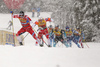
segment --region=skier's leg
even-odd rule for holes
[[[49,37],[50,41],[50,46],[52,46],[52,39],[53,38]]]
[[[65,41],[66,45],[66,47],[67,47],[71,46],[67,44],[69,44],[69,38],[67,37]]]
[[[69,40],[69,44],[71,48],[72,46],[72,41],[73,37],[70,37]]]
[[[69,47],[72,47],[71,38],[68,38],[67,42],[69,43]]]
[[[56,47],[56,41],[54,39],[53,46],[54,47]]]
[[[80,43],[82,48],[84,48],[83,43],[82,45],[82,41],[83,40],[79,39],[79,43]]]
[[[17,32],[16,37],[17,35],[17,40],[19,41],[20,45],[23,45],[22,40],[20,36],[22,34],[27,31],[23,28],[22,28]]]
[[[70,39],[69,43],[70,47],[72,47],[72,43]]]
[[[38,40],[36,40],[36,42],[35,45],[37,46],[38,44],[39,43],[40,46],[42,43],[41,43],[41,40],[38,35],[38,37],[37,39],[39,39],[39,42],[38,42]],[[39,35],[39,34],[38,34]]]
[[[27,29],[27,33],[28,31],[39,44],[40,44],[40,40],[36,35],[32,28],[33,27],[28,27]]]
[[[42,32],[39,32],[38,35],[38,39],[40,39],[42,41],[42,39],[41,39],[43,35]],[[39,44],[42,48],[43,46],[43,45],[41,41]]]
[[[46,27],[44,35],[46,36],[48,43],[48,47],[51,47],[50,43],[49,34],[47,29]]]
[[[73,41],[78,47],[79,48],[81,48],[79,44],[78,43],[77,39],[74,38]]]
[[[68,43],[65,41],[64,40],[61,36],[59,39],[60,42],[61,40],[61,44],[62,43],[67,47],[69,47]]]
[[[41,40],[42,34],[40,31],[38,34],[38,38],[40,41],[39,43],[37,40],[35,45],[37,46],[38,42],[40,46],[43,47],[43,45],[41,41],[42,39]]]
[[[67,41],[63,41],[65,42],[61,42],[67,47],[69,47],[69,46]]]
[[[57,42],[58,42],[56,38],[55,38],[53,42],[53,47],[56,47]]]
[[[35,40],[37,40],[37,37],[35,33],[32,28],[33,27],[29,27],[27,28],[27,32],[28,32],[32,35]]]

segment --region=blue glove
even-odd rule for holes
[[[9,12],[13,14],[13,11],[11,11]]]

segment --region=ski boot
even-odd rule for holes
[[[48,45],[48,47],[53,47],[50,45]]]
[[[21,42],[18,44],[23,45],[23,43]]]
[[[40,44],[40,47],[43,47],[43,44]]]

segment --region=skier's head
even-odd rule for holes
[[[58,30],[59,29],[59,25],[55,25],[55,29]]]
[[[50,24],[49,28],[53,28],[52,24],[51,26]]]
[[[43,22],[41,21],[45,19],[41,17],[39,17],[38,21],[41,22]]]
[[[66,31],[69,31],[69,27],[67,25],[66,27]]]
[[[22,11],[20,11],[19,15],[21,18],[24,17],[24,12]]]
[[[78,27],[75,29],[80,31],[80,28]]]
[[[59,25],[55,25],[55,27],[59,28]]]
[[[49,29],[52,29],[54,27],[51,25],[50,24]]]

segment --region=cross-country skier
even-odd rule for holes
[[[80,43],[82,48],[84,48],[83,44],[82,43],[82,38],[84,40],[85,39],[84,34],[78,26],[76,29],[76,30],[73,31],[73,42],[76,43],[79,48],[81,47],[79,46],[78,41]]]
[[[22,26],[22,28],[18,31],[16,35],[18,40],[21,46],[22,44],[23,46],[22,40],[20,36],[21,35],[26,32],[29,32],[38,43],[39,41],[39,39],[37,38],[35,33],[32,28],[31,24],[33,23],[31,19],[26,15],[25,16],[23,11],[19,11],[21,12],[17,15],[15,15],[14,16],[13,11],[11,11],[13,19],[14,18],[18,18],[19,19]]]
[[[59,29],[59,25],[56,25],[54,31],[53,29],[54,37],[53,47],[56,47],[56,45],[58,42],[59,41],[65,45],[67,48],[68,46],[67,45],[64,41],[63,36],[64,30]]]
[[[39,20],[35,22],[33,26],[34,26],[38,25],[39,29],[38,37],[40,40],[41,38],[43,42],[42,36],[45,35],[47,39],[48,43],[48,47],[52,47],[50,45],[49,35],[48,30],[46,26],[46,22],[48,21],[51,22],[53,20],[50,18],[45,18],[45,19],[41,17],[38,19]],[[41,42],[40,46],[43,47],[43,44]],[[38,42],[35,43],[38,44]]]
[[[49,37],[50,41],[50,45],[52,46],[52,42],[54,42],[54,38],[53,27],[51,24],[48,28]]]
[[[72,42],[73,33],[72,29],[71,29],[67,26],[66,25],[66,29],[64,33],[64,37],[67,44],[68,46],[68,43],[71,48],[72,45],[71,40]]]

